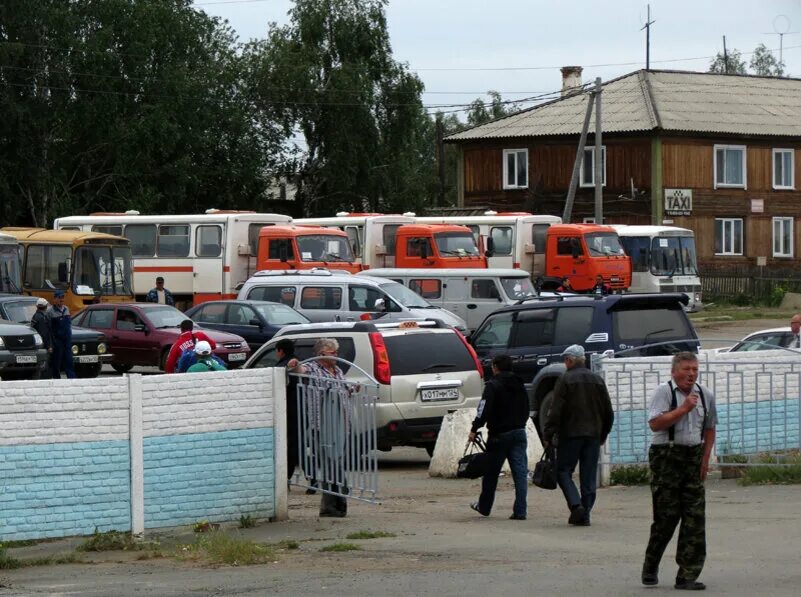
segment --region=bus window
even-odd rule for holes
[[[222,230],[220,226],[212,225],[202,225],[197,227],[196,231],[195,248],[195,254],[199,257],[219,257],[222,249],[221,245],[222,235]]]
[[[158,232],[157,256],[161,257],[188,257],[190,248],[189,229],[189,225],[160,225]]]
[[[354,226],[346,226],[345,231],[348,237],[350,244],[352,252],[355,258],[361,258],[362,255],[361,250],[361,241],[359,235],[359,231],[358,227]]]
[[[495,255],[512,255],[513,243],[512,227],[491,227],[490,235],[494,243],[494,251]]]
[[[154,257],[156,253],[156,229],[155,225],[149,224],[130,224],[125,227],[124,232],[124,236],[130,240],[132,255],[134,258],[141,257]]]
[[[410,289],[424,298],[429,299],[437,299],[442,296],[441,281],[437,279],[410,279],[408,285]]]
[[[53,245],[30,245],[27,250],[27,257],[24,274],[25,286],[29,288],[54,290],[55,289],[68,289],[68,263],[72,254],[72,247]]]
[[[385,225],[383,228],[383,242],[386,249],[386,256],[395,256],[395,251],[396,237],[397,231],[400,225]]]
[[[117,236],[123,236],[123,225],[96,225],[92,227],[92,231],[102,233],[109,234]]]
[[[249,245],[250,256],[255,257],[258,255],[258,247],[260,230],[265,227],[275,225],[271,223],[253,223],[248,226],[248,247]]]
[[[532,228],[532,239],[535,249],[535,253],[540,253],[544,254],[546,250],[547,231],[551,224],[534,224]]]
[[[647,272],[650,268],[650,247],[651,241],[650,237],[645,236],[641,237],[635,237],[621,236],[620,241],[631,260],[633,272]]]

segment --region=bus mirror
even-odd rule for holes
[[[495,250],[495,245],[494,240],[491,236],[486,239],[486,245],[485,256],[489,258],[493,257]]]
[[[58,271],[57,273],[58,277],[58,281],[64,283],[68,282],[68,262],[60,262],[58,265]]]

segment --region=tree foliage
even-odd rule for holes
[[[471,126],[477,126],[496,119],[506,116],[519,110],[520,106],[513,102],[505,102],[498,91],[491,90],[486,93],[490,97],[490,101],[486,103],[483,99],[478,98],[471,103],[470,109],[467,113],[467,123]]]
[[[747,66],[740,51],[735,48],[728,53],[727,59],[724,59],[724,54],[720,51],[710,65],[708,72],[726,74],[748,74],[748,67],[753,75],[781,77],[786,76],[784,63],[779,61],[770,49],[763,44],[759,44],[752,53],[750,61]]]
[[[433,123],[426,113],[421,100],[423,83],[408,67],[393,60],[385,14],[386,0],[296,0],[287,26],[272,25],[266,40],[249,47],[248,54],[255,64],[259,107],[283,127],[285,134],[299,137],[300,150],[285,150],[284,168],[296,174],[299,201],[303,202],[307,214],[331,214],[338,210],[402,211],[424,205],[435,184],[433,165],[434,137]]]
[[[278,135],[255,107],[248,93],[246,63],[237,55],[234,34],[219,21],[191,8],[191,0],[105,0],[96,3],[79,0],[18,1],[0,3],[0,192],[3,198],[2,221],[13,224],[48,225],[54,216],[99,210],[118,211],[132,208],[159,213],[198,211],[209,207],[230,208],[251,206],[264,192]]]
[[[715,58],[710,65],[708,72],[712,73],[731,74],[747,74],[746,65],[739,50],[733,49],[726,54],[725,56],[723,52],[718,52]]]

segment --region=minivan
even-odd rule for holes
[[[402,284],[421,296],[431,304],[449,311],[464,319],[469,332],[474,331],[487,316],[503,306],[512,305],[536,295],[536,291],[527,272],[519,269],[432,269],[406,268],[382,268],[368,270],[367,274],[372,277],[388,278]]]
[[[258,300],[282,303],[292,307],[313,322],[352,321],[371,319],[387,322],[414,319],[435,319],[462,332],[466,331],[466,325],[463,319],[446,310],[433,305],[403,285],[393,280],[366,276],[354,276],[347,273],[334,273],[325,269],[318,268],[313,270],[259,271],[246,281],[237,296],[241,300]]]

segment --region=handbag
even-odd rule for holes
[[[555,471],[555,467],[551,450],[546,449],[543,454],[540,460],[535,466],[532,478],[532,483],[536,486],[543,489],[552,490],[556,489],[557,483]]]
[[[474,442],[468,442],[465,447],[464,456],[458,461],[457,476],[459,478],[478,479],[488,472],[490,456],[486,451],[486,446],[479,432]]]

